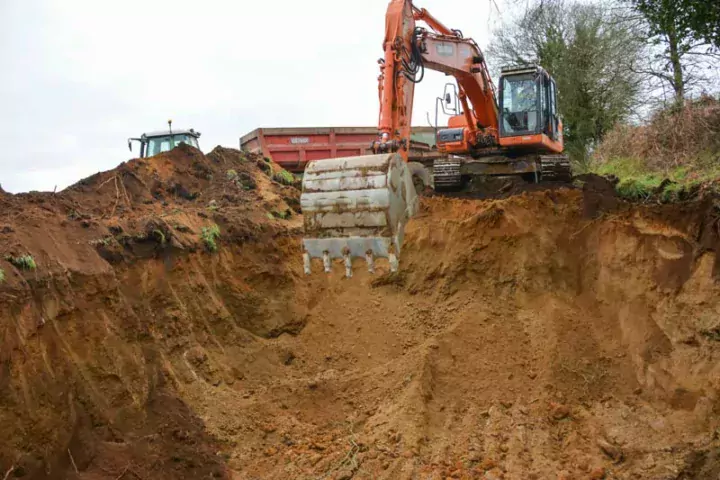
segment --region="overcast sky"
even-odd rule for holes
[[[237,148],[239,137],[258,127],[323,126],[376,126],[378,114],[377,79],[387,0],[206,0],[200,1],[172,0],[0,0],[0,175],[0,185],[9,192],[61,189],[97,171],[107,170],[132,157],[126,146],[126,138],[166,127],[167,119],[172,118],[175,128],[194,128],[202,132],[201,147],[207,153],[218,144]],[[450,28],[458,28],[484,47],[501,16],[491,0],[418,0],[416,4],[429,10]],[[429,72],[416,91],[414,125],[426,125],[425,112],[434,113],[434,102],[448,79],[438,72]]]

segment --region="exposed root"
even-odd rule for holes
[[[357,471],[359,467],[357,456],[360,451],[360,447],[356,441],[356,437],[351,425],[349,429],[351,435],[349,441],[351,448],[341,460],[336,465],[326,472],[322,479],[329,478],[332,474],[343,469],[350,469],[353,473]]]
[[[15,470],[15,465],[12,465],[9,470],[8,469],[3,478],[3,480],[7,480],[12,472]]]
[[[77,474],[79,474],[79,471],[73,457],[71,452],[69,448],[68,447],[67,451],[71,462],[74,469]]]

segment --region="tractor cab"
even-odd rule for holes
[[[168,122],[169,129],[164,131],[159,131],[144,133],[139,138],[132,138],[128,139],[128,148],[132,152],[132,142],[136,141],[140,143],[140,158],[144,158],[149,157],[171,150],[182,143],[192,146],[199,149],[198,139],[202,134],[193,129],[185,130],[173,130],[171,121]]]
[[[502,67],[499,84],[500,136],[501,144],[506,146],[531,143],[535,146],[539,143],[562,143],[561,127],[557,104],[557,88],[554,80],[542,67],[533,65]],[[530,141],[504,140],[512,137],[526,137]],[[562,151],[555,148],[549,148],[553,150]]]

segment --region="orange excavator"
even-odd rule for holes
[[[562,123],[558,113],[556,85],[551,76],[540,66],[526,65],[502,68],[498,92],[490,77],[483,53],[475,41],[444,25],[426,10],[414,6],[411,0],[391,0],[387,10],[383,57],[378,62],[380,66],[379,87],[380,108],[378,135],[371,148],[374,155],[313,161],[305,169],[301,202],[305,221],[304,256],[306,273],[310,273],[311,258],[322,258],[325,270],[330,271],[332,258],[344,258],[347,276],[352,276],[352,258],[364,256],[373,272],[375,256],[389,258],[391,270],[397,270],[405,225],[417,210],[418,200],[414,187],[420,183],[442,190],[461,189],[466,179],[478,175],[520,175],[533,182],[571,179],[570,163],[563,153]],[[441,157],[431,167],[412,161],[411,123],[415,84],[422,80],[427,68],[455,77],[456,85],[451,85],[455,100],[446,86],[442,109],[455,113],[449,118],[448,127],[437,131],[436,144]],[[429,28],[418,26],[421,21]]]

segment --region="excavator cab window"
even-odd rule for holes
[[[540,77],[533,73],[522,73],[524,74],[512,75],[503,77],[501,87],[502,91],[501,100],[502,118],[501,127],[503,136],[525,135],[535,133],[542,124],[542,107],[540,102],[542,82]]]

